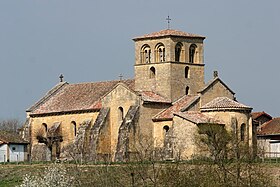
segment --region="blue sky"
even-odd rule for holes
[[[254,108],[254,111],[265,111],[275,117],[280,115],[279,111],[280,101],[278,97],[280,90],[279,82],[280,24],[280,0],[210,0],[199,0],[195,1],[179,0],[122,0],[116,1],[110,0],[0,0],[0,83],[1,87],[0,98],[0,119],[15,118],[25,120],[25,110],[44,95],[49,89],[59,82],[59,75],[63,73],[66,81],[72,83],[119,79],[118,76],[121,72],[125,78],[133,78],[134,48],[133,37],[161,30],[167,28],[166,18],[169,13],[171,20],[171,28],[206,36],[205,45],[206,83],[211,79],[213,70],[218,70],[220,78],[234,91],[239,101]]]

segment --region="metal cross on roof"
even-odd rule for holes
[[[60,78],[60,82],[63,82],[63,79],[64,77],[62,73],[59,77]]]
[[[166,18],[168,25],[168,29],[170,29],[170,25],[171,17],[170,19],[169,14],[167,18]]]

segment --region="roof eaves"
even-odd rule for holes
[[[273,133],[271,133],[267,134],[263,133],[265,134],[257,134],[257,137],[272,136],[280,136],[280,133],[271,134]]]
[[[166,38],[174,37],[183,38],[192,38],[203,39],[203,40],[207,37],[201,36],[184,36],[169,34],[165,35],[155,36],[148,36],[136,37],[131,40],[135,41],[144,40],[151,39]]]
[[[156,122],[165,121],[171,121],[174,119],[172,118],[152,118],[152,121]]]
[[[201,111],[227,111],[234,110],[245,111],[249,111],[253,109],[250,107],[227,107],[225,108],[200,108]]]
[[[50,116],[64,114],[79,113],[84,113],[93,112],[100,111],[100,108],[94,108],[92,109],[85,109],[75,110],[59,111],[52,112],[38,113],[31,113],[30,116],[33,117],[46,116]]]

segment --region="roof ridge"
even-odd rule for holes
[[[136,79],[132,79],[131,77],[131,79],[117,80],[108,80],[102,81],[92,82],[88,82],[74,83],[68,84],[71,85],[76,85],[87,84],[102,83],[117,82],[133,81]]]

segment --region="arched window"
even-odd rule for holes
[[[43,123],[42,126],[43,132],[44,130],[44,135],[47,135],[48,128],[46,123]]]
[[[157,44],[156,47],[155,51],[156,57],[155,55],[156,62],[164,62],[165,60],[165,48],[163,44],[161,43]]]
[[[177,43],[175,47],[175,60],[176,62],[183,61],[181,59],[182,47],[182,43]]]
[[[74,138],[77,134],[77,128],[76,123],[77,122],[73,121],[71,123],[71,127],[73,130],[73,132]]]
[[[240,140],[243,141],[245,140],[245,124],[243,124],[245,123],[241,124],[240,131]]]
[[[189,95],[189,87],[187,85],[186,90],[186,95]]]
[[[169,127],[170,126],[166,125],[162,128],[166,131],[164,132],[168,132],[169,131]]]
[[[155,78],[156,72],[156,71],[154,67],[151,67],[150,70],[150,77],[149,75],[150,79],[151,79]]]
[[[123,121],[124,117],[124,111],[122,107],[119,107],[118,110],[119,115],[118,113],[119,118],[119,121]]]
[[[189,67],[187,65],[185,68],[185,78],[189,78]]]
[[[141,63],[151,63],[151,50],[149,45],[145,44],[141,49]]]
[[[195,44],[191,44],[191,45],[189,49],[189,61],[190,63],[194,63],[195,62],[195,58],[196,50],[197,46]]]

